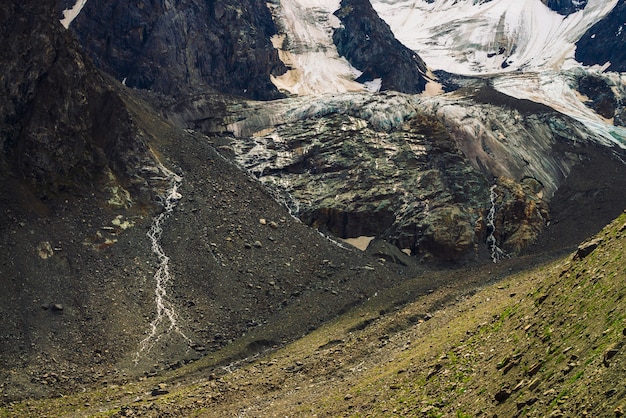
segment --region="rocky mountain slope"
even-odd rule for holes
[[[252,338],[236,357],[294,338],[390,284],[414,273],[415,267],[387,266],[377,258],[335,243],[294,219],[264,188],[215,151],[211,139],[168,123],[142,98],[94,68],[67,31],[54,19],[56,6],[53,1],[31,5],[15,2],[3,11],[3,34],[13,47],[3,50],[2,177],[0,199],[0,281],[6,291],[0,343],[2,401],[75,392],[101,381],[131,379],[193,361],[245,334]]]
[[[57,18],[72,2],[10,2],[0,12],[3,48],[0,58],[0,285],[6,290],[0,326],[0,386],[2,414],[15,415],[145,415],[231,414],[271,415],[265,406],[295,400],[284,409],[306,415],[319,399],[326,413],[390,413],[408,407],[411,413],[476,413],[482,411],[551,411],[586,373],[571,382],[553,354],[561,351],[595,365],[599,348],[618,341],[622,318],[615,315],[622,299],[600,307],[601,295],[580,281],[552,305],[525,303],[537,299],[531,287],[547,289],[555,284],[553,275],[517,276],[482,290],[485,285],[563,253],[605,225],[626,207],[624,131],[620,126],[626,94],[620,74],[544,68],[500,65],[513,51],[491,57],[503,73],[463,75],[438,70],[437,81],[416,53],[399,43],[398,25],[376,18],[395,2],[321,1],[311,8],[286,2],[138,2],[127,4],[89,0],[66,31]],[[603,336],[559,333],[550,320],[565,315],[571,294],[611,320],[615,327]],[[605,247],[571,261],[564,274],[596,277],[600,267],[619,283],[622,226],[605,235]],[[544,13],[570,36],[610,11],[608,5],[592,0],[580,11],[565,17],[529,0],[519,10]],[[520,359],[516,352],[479,356],[493,340],[511,351],[513,344],[497,331],[506,326],[511,335],[530,324],[517,338],[543,350]],[[502,1],[454,3],[471,17],[477,10],[501,12]],[[393,347],[413,354],[412,363],[378,369],[371,361],[401,356]],[[622,390],[606,373],[606,407],[615,407]],[[508,355],[507,374],[500,381],[489,374],[492,360]],[[384,88],[421,92],[428,73],[427,95],[370,91],[379,77]],[[474,335],[491,336],[491,341],[475,340],[476,354],[457,347]],[[397,63],[389,72],[370,56],[384,52]],[[566,406],[577,413],[603,405],[595,394],[586,404]],[[373,240],[365,252],[347,245],[343,239]],[[452,360],[454,349],[473,362],[461,371]],[[316,61],[339,65],[327,74],[310,70]],[[459,324],[448,340],[441,334],[444,322]],[[518,303],[509,309],[525,313],[506,323],[508,302]],[[523,374],[537,362],[547,369],[531,373],[535,384]],[[275,354],[250,368],[241,367],[265,353]],[[345,81],[325,83],[332,74],[351,74]],[[480,391],[477,406],[457,408]],[[450,374],[464,374],[453,388],[446,386]],[[569,5],[550,3],[566,16]],[[370,402],[380,395],[392,408]],[[314,82],[296,88],[303,74]],[[483,373],[494,386],[479,387]],[[415,79],[407,79],[399,68],[409,68]],[[423,7],[452,6],[438,0]],[[591,264],[601,252],[603,267]],[[424,373],[426,392],[417,392]],[[488,47],[477,43],[478,58]],[[368,53],[367,35],[376,47]],[[292,84],[277,79],[293,75]]]
[[[470,269],[442,273],[457,276],[454,286],[445,286],[422,296],[412,293],[413,280],[383,292],[308,335],[278,350],[219,367],[219,362],[229,355],[227,349],[179,370],[123,386],[112,385],[61,399],[11,404],[3,412],[20,416],[43,414],[59,416],[89,416],[97,411],[104,416],[303,416],[531,416],[623,416],[626,389],[624,385],[626,328],[624,312],[624,246],[626,242],[626,215],[622,215],[598,235],[582,244],[571,255],[520,273],[510,273],[517,268],[527,268],[530,258],[495,267],[489,274],[484,270]],[[409,303],[397,304],[401,294],[412,295]]]
[[[95,0],[88,1],[70,27],[96,65],[130,87],[145,89],[172,95],[209,90],[257,99],[273,99],[281,96],[270,80],[270,75],[279,75],[286,70],[269,40],[277,31],[264,1],[212,1],[208,2],[191,0],[182,2],[157,1],[117,2]]]

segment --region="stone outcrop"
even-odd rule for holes
[[[426,65],[417,53],[402,45],[394,36],[390,28],[378,15],[372,7],[369,0],[342,0],[340,9],[334,13],[341,20],[342,26],[336,29],[333,38],[340,55],[345,56],[352,65],[363,73],[356,81],[365,82],[377,79],[382,79],[381,90],[393,90],[405,93],[419,93],[423,92],[428,81],[426,77],[427,69]]]
[[[623,24],[626,20],[626,2],[620,0],[613,10],[600,21],[589,29],[577,43],[575,56],[576,60],[586,65],[604,65],[609,62],[608,70],[618,72],[622,72],[626,71],[626,50],[622,47],[626,42],[626,31]]]
[[[497,180],[494,192],[496,196],[495,201],[494,236],[498,244],[505,252],[515,254],[521,252],[534,242],[549,221],[549,212],[547,202],[537,197],[542,190],[542,186],[535,179],[526,178],[518,182],[506,177],[502,177]]]
[[[286,70],[269,40],[276,30],[270,13],[264,1],[208,1],[186,0],[176,2],[140,0],[135,2],[100,0],[89,0],[70,28],[76,33],[82,45],[99,68],[113,75],[128,86],[173,95],[210,90],[257,99],[274,99],[282,96],[270,80],[270,75],[282,74]]]

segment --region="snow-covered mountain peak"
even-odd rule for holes
[[[517,71],[534,71],[548,68],[557,69],[563,68],[574,55],[575,43],[587,30],[615,7],[617,0],[590,0],[585,8],[567,16],[561,15],[549,8],[541,0],[494,0],[483,2],[472,0],[373,0],[372,4],[380,16],[389,24],[397,38],[408,47],[419,52],[429,67],[459,74],[475,75]]]

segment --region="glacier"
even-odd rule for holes
[[[495,0],[479,3],[472,0],[372,0],[372,5],[381,18],[387,22],[399,41],[420,54],[431,70],[444,70],[451,73],[467,75],[478,75],[565,69],[580,66],[574,59],[575,43],[586,31],[614,8],[618,1],[590,0],[585,8],[567,16],[562,16],[548,8],[539,0]],[[332,40],[332,32],[340,23],[333,13],[339,8],[340,0],[285,0],[270,4],[276,21],[283,32],[276,44],[293,72],[276,79],[274,84],[295,94],[309,94],[363,90],[362,86],[351,83],[360,73],[338,55]]]
[[[378,91],[380,83],[364,85],[355,81],[361,73],[337,53],[331,34],[341,24],[332,13],[345,5],[338,0],[288,0],[271,2],[271,10],[280,32],[273,41],[289,71],[271,81],[289,97],[267,103],[250,101],[232,113],[225,128],[236,137],[230,145],[236,162],[264,184],[305,222],[345,238],[364,236],[382,238],[412,254],[432,252],[442,257],[455,257],[461,252],[471,252],[472,242],[486,239],[485,231],[496,229],[497,238],[491,235],[489,246],[517,253],[550,222],[543,205],[551,200],[583,158],[579,150],[597,143],[622,155],[626,145],[626,129],[597,113],[579,89],[580,78],[591,75],[606,84],[620,104],[626,99],[626,77],[620,73],[606,73],[604,66],[586,67],[574,60],[576,40],[614,8],[618,1],[590,0],[584,8],[564,17],[537,0],[495,0],[480,2],[472,0],[371,0],[375,11],[388,23],[396,38],[423,58],[435,80],[421,95]],[[509,207],[499,209],[497,221],[487,219],[496,202]],[[460,162],[453,150],[459,150],[466,162]],[[445,154],[450,161],[436,163]],[[446,149],[449,139],[455,144]],[[514,208],[525,207],[521,214]]]
[[[626,130],[603,118],[589,108],[576,89],[575,78],[585,71],[613,79],[617,97],[625,97],[620,75],[603,75],[603,68],[585,68],[574,60],[575,43],[587,30],[610,12],[618,1],[590,0],[584,8],[565,17],[550,9],[539,0],[494,0],[486,2],[477,2],[473,0],[372,0],[372,5],[376,11],[390,26],[397,39],[420,54],[432,71],[442,70],[449,73],[488,79],[497,91],[518,99],[525,99],[546,105],[588,126],[601,143],[626,148]],[[333,14],[340,6],[340,0],[285,0],[272,4],[273,15],[282,31],[275,44],[281,52],[281,59],[292,69],[284,75],[273,79],[275,85],[290,95],[309,96],[309,100],[326,100],[323,95],[335,93],[359,92],[365,94],[377,91],[380,86],[376,84],[363,85],[355,82],[360,73],[338,54],[332,39],[332,31],[340,24]],[[433,82],[422,96],[439,95],[443,93],[438,83]]]
[[[63,17],[60,21],[63,26],[68,29],[73,20],[78,16],[87,2],[87,0],[77,0],[75,4],[71,8],[67,9],[62,12]]]

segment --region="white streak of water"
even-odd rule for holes
[[[491,256],[493,263],[496,263],[502,259],[502,258],[509,257],[502,249],[498,247],[496,238],[495,237],[495,222],[496,206],[497,194],[495,190],[497,186],[493,185],[490,189],[490,209],[487,215],[487,227],[490,232],[486,240],[486,242],[491,251]]]
[[[167,290],[168,283],[171,279],[169,268],[169,259],[160,243],[163,230],[162,225],[172,212],[182,196],[178,191],[182,178],[160,164],[161,169],[169,182],[169,187],[162,198],[163,211],[153,219],[152,225],[147,234],[150,239],[152,252],[157,256],[158,266],[154,275],[156,315],[150,324],[148,334],[140,343],[135,358],[136,364],[143,354],[147,354],[164,335],[174,332],[178,334],[190,344],[191,341],[178,326],[178,316],[173,305],[168,299]]]

